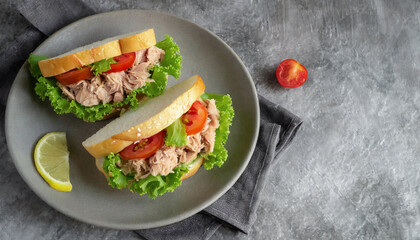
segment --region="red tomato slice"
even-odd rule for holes
[[[79,81],[87,79],[93,77],[93,75],[91,71],[89,66],[79,69],[75,69],[65,73],[58,75],[55,76],[55,77],[58,81],[64,85],[67,85],[79,82]]]
[[[207,119],[208,114],[207,110],[200,101],[195,101],[197,102],[194,102],[190,109],[182,116],[182,122],[185,124],[186,130],[187,135],[193,135],[198,133],[202,131],[205,125],[205,123]]]
[[[306,81],[308,73],[307,72],[306,68],[295,60],[291,59],[286,59],[280,63],[276,71],[276,74],[278,82],[284,87],[289,88],[295,88],[300,86]]]
[[[164,142],[165,131],[162,131],[148,138],[143,139],[139,141],[137,141],[127,147],[120,152],[121,157],[128,160],[135,159],[147,158],[153,155],[157,150],[161,148]]]
[[[112,58],[117,62],[115,63],[110,65],[111,67],[111,69],[105,72],[107,73],[118,72],[123,71],[127,69],[132,66],[136,58],[136,53],[134,52],[130,52],[132,53],[128,53]]]

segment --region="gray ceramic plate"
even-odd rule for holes
[[[245,67],[236,54],[220,39],[213,34],[195,24],[180,18],[158,12],[137,10],[126,10],[96,15],[83,19],[64,28],[50,37],[34,51],[38,55],[55,56],[79,46],[120,34],[151,28],[155,29],[157,41],[163,40],[165,34],[172,36],[179,46],[184,60],[182,74],[179,80],[169,79],[168,87],[195,74],[201,75],[205,82],[207,92],[231,95],[236,113],[227,145],[229,156],[228,160],[222,167],[207,171],[202,169],[193,177],[183,182],[181,186],[174,191],[152,200],[146,196],[140,196],[127,190],[117,190],[109,187],[103,175],[96,169],[94,160],[82,147],[81,142],[103,126],[107,122],[86,123],[71,115],[58,115],[54,113],[48,101],[42,102],[34,93],[34,81],[30,78],[26,64],[20,70],[14,82],[8,99],[6,115],[6,135],[9,149],[17,169],[25,181],[40,198],[59,211],[81,221],[100,226],[121,229],[142,229],[162,226],[182,220],[200,211],[215,201],[233,185],[246,167],[255,146],[259,127],[259,113],[258,100],[253,82]],[[70,193],[60,192],[50,188],[37,172],[34,166],[32,155],[35,144],[42,135],[54,131],[66,131],[70,154],[70,177],[74,188]]]

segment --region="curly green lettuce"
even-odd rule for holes
[[[37,79],[37,78],[42,76],[42,74],[38,65],[38,62],[42,60],[48,59],[50,57],[36,55],[32,54],[30,54],[30,56],[28,60],[29,64],[29,69],[32,76]]]
[[[228,138],[230,132],[229,128],[232,124],[232,122],[234,115],[234,110],[232,104],[232,98],[228,95],[223,95],[207,93],[204,93],[201,97],[203,100],[214,99],[216,103],[216,106],[219,111],[220,116],[219,123],[219,127],[216,131],[215,144],[213,152],[207,155],[202,156],[205,158],[204,167],[208,170],[212,169],[216,165],[219,167],[221,167],[227,159],[228,155],[228,152],[224,145]]]
[[[182,122],[181,118],[179,118],[168,127],[166,128],[165,145],[170,146],[183,146],[187,144],[187,135],[185,126]]]
[[[132,176],[128,176],[124,175],[121,169],[117,165],[117,161],[118,163],[121,159],[119,155],[119,154],[110,153],[106,158],[103,164],[103,170],[107,173],[108,177],[108,184],[114,188],[121,189],[127,187],[131,181],[135,180]]]
[[[182,181],[180,180],[183,175],[189,171],[189,167],[185,164],[181,164],[173,170],[173,172],[165,176],[158,175],[156,176],[150,175],[147,177],[131,184],[129,188],[132,192],[136,192],[140,195],[146,194],[153,199],[154,199],[158,196],[168,192],[173,192],[177,187],[181,185]]]
[[[58,114],[72,113],[87,122],[94,122],[103,119],[103,117],[111,112],[115,108],[125,106],[129,106],[134,109],[138,107],[139,103],[137,96],[139,94],[143,94],[149,97],[155,97],[160,95],[165,91],[167,80],[167,75],[170,75],[176,78],[180,78],[180,72],[182,68],[182,57],[179,53],[179,48],[170,36],[165,35],[166,39],[155,45],[165,51],[165,56],[163,61],[153,67],[150,71],[153,82],[148,82],[142,87],[130,92],[123,101],[116,103],[99,104],[99,105],[87,107],[80,104],[73,100],[70,101],[62,95],[61,89],[57,86],[55,78],[47,78],[43,77],[39,68],[38,62],[49,57],[47,57],[31,54],[28,60],[30,73],[37,80],[35,88],[35,93],[43,100],[49,99],[54,111]],[[110,64],[108,62],[96,67],[96,70],[101,71],[106,68],[106,64]]]
[[[105,72],[111,69],[111,64],[113,64],[117,62],[112,58],[108,59],[104,59],[99,61],[92,64],[91,65],[91,69],[90,69],[96,77],[99,73]]]
[[[116,164],[121,159],[119,154],[110,153],[105,159],[103,165],[103,169],[108,175],[109,186],[119,189],[127,187],[133,192],[136,192],[141,195],[146,194],[153,199],[167,192],[172,192],[176,188],[181,185],[181,178],[183,174],[189,171],[188,165],[182,164],[175,168],[172,173],[171,173],[166,176],[154,176],[150,175],[144,179],[140,179],[139,181],[135,181],[132,175],[124,175],[121,170]],[[212,169],[215,165],[221,167],[228,157],[228,152],[224,146],[230,133],[229,128],[232,124],[234,113],[231,97],[228,95],[222,95],[207,93],[205,93],[200,97],[204,100],[211,99],[215,99],[220,116],[219,127],[216,132],[214,151],[207,155],[200,155],[205,158],[204,167],[208,170]],[[167,129],[167,133],[171,131],[175,140],[169,140],[172,142],[179,143],[185,137],[182,133],[182,127],[174,125],[172,130],[168,131],[169,127]],[[165,139],[165,145],[168,140],[168,139]],[[183,131],[185,132],[185,127]]]
[[[121,189],[127,187],[133,192],[136,192],[140,195],[146,194],[153,199],[160,195],[162,195],[167,192],[171,192],[181,184],[181,180],[180,179],[184,173],[188,172],[189,168],[184,164],[179,165],[178,167],[174,169],[172,173],[171,173],[166,176],[157,175],[157,176],[150,175],[147,177],[138,181],[135,181],[133,175],[124,175],[121,169],[115,164],[119,161],[122,161],[119,154],[110,153],[105,159],[103,165],[103,169],[108,175],[108,184],[114,188]]]

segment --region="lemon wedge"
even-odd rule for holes
[[[66,132],[51,132],[42,137],[38,142],[35,148],[34,153],[34,160],[36,168],[39,173],[50,186],[55,189],[59,191],[63,191],[68,192],[72,190],[72,185],[69,178],[69,152],[67,148],[66,136]]]

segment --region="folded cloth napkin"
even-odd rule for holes
[[[247,167],[239,179],[230,190],[214,203],[200,213],[178,223],[158,228],[135,231],[148,239],[207,239],[223,224],[228,224],[247,234],[256,218],[256,212],[259,202],[260,197],[270,170],[277,160],[280,153],[290,144],[298,130],[302,122],[300,119],[285,109],[259,96],[260,109],[261,115],[260,131],[256,147],[254,152]]]
[[[292,141],[302,122],[299,118],[283,108],[259,96],[261,119],[260,132],[257,145],[248,166],[239,179],[230,190],[213,204],[201,212],[189,218],[177,223],[158,228],[143,230],[135,230],[138,234],[148,239],[208,239],[223,223],[247,233],[255,220],[260,197],[271,168],[278,161],[278,157]],[[37,45],[51,33],[79,18],[92,14],[96,12],[80,0],[64,0],[54,1],[46,0],[28,1],[20,0],[17,5],[18,10],[32,25],[25,30],[7,49],[3,49],[0,55],[2,66],[6,63],[10,64],[0,69],[2,74],[8,72],[8,78],[0,84],[0,92],[7,93],[18,69]],[[4,105],[1,110],[4,111],[5,98],[0,102]],[[14,55],[10,52],[12,48]]]

